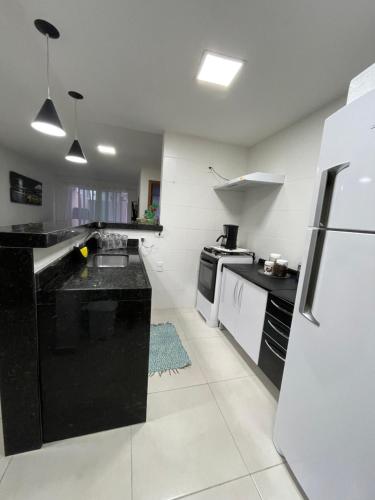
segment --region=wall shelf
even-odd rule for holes
[[[252,187],[259,185],[279,185],[283,184],[285,179],[285,175],[281,174],[274,174],[259,172],[252,173],[235,178],[218,185],[214,185],[214,190],[218,191],[223,190],[229,190],[244,191]]]

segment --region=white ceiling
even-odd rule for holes
[[[79,107],[81,141],[90,161],[88,167],[99,179],[133,178],[139,166],[160,160],[162,132],[166,130],[182,132],[236,144],[251,145],[347,92],[350,79],[374,61],[375,31],[375,1],[369,0],[171,0],[0,0],[0,141],[45,163],[65,175],[79,171],[76,165],[68,167],[63,158],[72,138],[54,139],[37,133],[28,126],[45,97],[44,41],[32,25],[35,18],[43,18],[55,24],[61,32],[61,39],[51,42],[53,98],[66,129],[72,131],[72,102],[65,94],[69,89],[79,90],[86,98]],[[205,49],[245,59],[247,63],[231,88],[225,90],[196,82],[195,77],[202,54]],[[98,142],[114,144],[120,152],[115,158],[99,156],[94,149]]]

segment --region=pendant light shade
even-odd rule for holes
[[[66,160],[76,163],[86,164],[87,160],[83,152],[80,144],[78,140],[76,139],[75,139],[72,144],[70,149],[67,155],[65,156]]]
[[[74,107],[75,129],[75,138],[68,153],[65,157],[66,160],[75,163],[86,164],[87,160],[84,154],[81,146],[78,140],[77,123],[77,101],[83,99],[83,95],[75,91],[68,91],[68,95],[74,99]]]
[[[44,20],[36,19],[34,23],[39,32],[43,34],[46,38],[47,47],[46,64],[47,88],[47,97],[36,117],[31,124],[32,128],[42,133],[57,137],[64,137],[66,134],[63,128],[55,107],[50,97],[49,68],[49,38],[58,39],[60,35],[58,30],[51,24]]]
[[[58,137],[62,137],[66,135],[65,131],[63,129],[55,107],[52,100],[49,98],[47,98],[41,108],[39,112],[34,120],[31,124],[32,128],[42,133]]]

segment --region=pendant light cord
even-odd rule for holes
[[[50,35],[46,34],[47,46],[47,62],[46,67],[47,85],[47,95],[50,100],[50,87],[49,68],[49,36]]]
[[[77,101],[78,100],[74,99],[74,110],[75,126],[75,139],[78,139],[78,134],[77,117]]]

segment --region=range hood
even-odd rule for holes
[[[230,180],[214,186],[214,190],[231,190],[244,191],[251,187],[254,187],[258,185],[279,185],[283,184],[285,179],[285,175],[281,174],[273,174],[261,172],[254,172]]]

